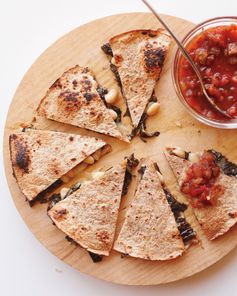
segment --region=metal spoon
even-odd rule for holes
[[[182,45],[177,38],[165,23],[160,17],[153,7],[146,0],[142,0],[142,1],[151,11],[159,21],[170,34],[177,44],[183,55],[189,62],[196,74],[200,83],[202,91],[204,95],[211,105],[218,111],[225,116],[232,119],[235,117],[230,116],[227,112],[219,108],[215,103],[214,99],[208,95],[203,81],[202,78],[201,74],[199,70],[193,61],[190,56]]]

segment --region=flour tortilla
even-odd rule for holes
[[[162,29],[156,30],[135,30],[123,33],[114,37],[109,40],[109,43],[113,53],[115,62],[120,78],[122,86],[122,91],[131,115],[132,122],[135,128],[138,125],[148,103],[153,94],[156,83],[160,76],[163,65],[168,49],[170,42],[170,35]]]
[[[80,245],[87,250],[100,255],[104,255],[108,256],[113,244],[117,218],[125,175],[126,165],[126,161],[123,164],[113,167],[105,172],[103,176],[99,178],[81,185],[80,189],[73,193],[63,200],[59,202],[49,210],[48,214],[55,224],[61,230]]]
[[[38,194],[45,190],[67,172],[80,163],[86,158],[97,150],[103,147],[106,143],[100,139],[72,134],[50,131],[29,129],[24,132],[18,132],[10,135],[9,141],[11,157],[13,172],[19,186],[23,193],[29,201],[34,200]]]
[[[37,110],[38,114],[49,119],[72,125],[94,131],[114,137],[129,143],[128,138],[121,134],[109,111],[100,97],[97,91],[98,84],[94,78],[90,70],[77,65],[67,71],[50,87],[45,96],[41,101]]]
[[[237,220],[237,178],[228,176],[221,172],[216,182],[224,187],[225,191],[222,195],[218,197],[216,205],[199,208],[193,208],[196,217],[204,232],[208,239],[212,240],[222,235],[227,232],[230,228],[236,224]],[[169,154],[172,150],[168,149],[165,153],[166,157],[171,168],[181,188],[182,184],[187,170],[192,163],[175,155]]]
[[[175,258],[182,255],[184,251],[184,245],[176,224],[175,218],[172,212],[167,200],[157,172],[153,163],[149,160],[143,160],[141,164],[146,166],[144,174],[140,182],[139,182],[137,190],[130,206],[127,211],[124,223],[117,239],[114,244],[114,249],[125,254],[128,254],[133,257],[152,260],[166,260]]]

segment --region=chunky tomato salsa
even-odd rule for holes
[[[220,169],[215,162],[215,158],[213,154],[209,152],[204,152],[201,157],[199,161],[192,164],[188,169],[185,177],[181,187],[181,191],[186,194],[190,196],[190,201],[193,207],[201,207],[209,205],[215,205],[217,200],[218,196],[224,192],[224,190],[221,185],[219,185],[216,181],[220,173]]]
[[[223,110],[233,117],[237,116],[237,25],[233,25],[219,26],[207,29],[192,39],[186,48],[193,60],[200,70],[207,91],[214,99],[216,104]],[[214,109],[207,101],[202,93],[199,82],[192,68],[187,60],[183,57],[181,57],[179,68],[178,77],[181,90],[184,97],[187,102],[194,110],[208,118],[216,120],[222,120],[227,118]]]

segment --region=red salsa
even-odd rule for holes
[[[200,70],[206,89],[210,96],[214,98],[216,104],[223,110],[227,111],[230,116],[237,116],[237,25],[233,25],[219,26],[207,29],[192,39],[186,48],[193,60]],[[183,57],[181,57],[179,68],[178,77],[179,82],[182,93],[185,99],[190,106],[199,113],[208,118],[216,120],[222,120],[227,118],[222,115],[211,106],[205,98],[201,91],[200,84],[192,68],[187,60]]]
[[[213,154],[209,152],[204,152],[201,157],[199,161],[192,164],[187,170],[185,178],[181,187],[181,191],[186,194],[190,196],[191,203],[193,207],[201,207],[209,205],[215,205],[218,196],[223,193],[223,187],[217,183],[216,184],[216,180],[220,173],[220,169],[215,162],[215,158]]]

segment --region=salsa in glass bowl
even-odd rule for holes
[[[237,128],[237,116],[237,17],[222,17],[206,21],[193,29],[183,40],[183,45],[199,69],[202,76],[205,87],[208,93],[214,100],[218,107],[227,112],[233,119],[225,116],[213,108],[207,100],[202,92],[199,81],[190,64],[182,55],[179,49],[176,53],[173,68],[173,76],[177,93],[182,102],[194,117],[203,122],[216,127],[229,128]]]

